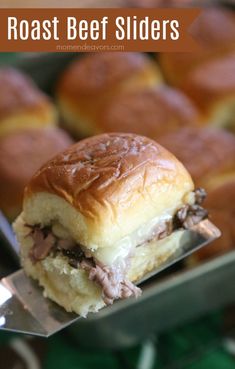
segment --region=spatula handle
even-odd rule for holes
[[[0,210],[0,234],[3,238],[7,247],[7,251],[9,252],[15,263],[19,266],[19,246],[17,242],[16,238],[14,234],[11,226],[6,218]]]

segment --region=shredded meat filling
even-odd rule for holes
[[[208,216],[208,211],[201,206],[206,196],[206,193],[204,189],[200,188],[196,190],[195,191],[195,204],[191,205],[188,204],[183,206],[181,209],[179,209],[175,216],[173,221],[175,228],[178,228],[182,227],[186,229],[190,229],[193,226],[197,224]]]
[[[30,230],[30,234],[34,243],[29,255],[33,263],[43,260],[50,254],[55,255],[61,253],[68,258],[69,264],[74,268],[80,267],[88,272],[89,279],[101,286],[102,290],[103,299],[106,304],[112,304],[115,299],[122,298],[127,298],[131,296],[137,297],[141,294],[141,290],[128,280],[125,277],[127,266],[121,268],[115,265],[111,267],[103,265],[88,254],[84,252],[84,248],[72,240],[64,239],[60,239],[54,235],[50,227],[41,228],[40,225],[26,225]],[[182,228],[187,229],[198,223],[203,219],[207,217],[207,211],[201,205],[206,195],[204,189],[197,189],[195,192],[195,204],[191,205],[185,205],[177,211],[173,221],[167,221],[163,224],[157,226],[150,236],[145,242],[149,242],[153,239],[162,239],[170,235],[175,229]]]
[[[137,297],[141,294],[141,290],[137,287],[131,282],[123,278],[123,271],[119,273],[113,268],[96,264],[97,265],[93,265],[85,260],[79,265],[89,273],[89,279],[95,282],[99,285],[102,286],[103,298],[106,305],[112,304],[115,299],[120,298],[124,299],[133,296]]]

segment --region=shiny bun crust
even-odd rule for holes
[[[183,163],[190,173],[197,186],[202,186],[206,188],[210,187],[213,183],[227,180],[231,175],[235,175],[235,136],[227,131],[210,127],[202,129],[203,128],[192,128],[188,127],[171,134],[166,135],[161,137],[159,141],[161,144],[169,150]]]
[[[0,94],[0,136],[19,129],[31,128],[35,128],[56,124],[57,116],[54,106],[48,97],[38,89],[31,79],[15,69],[5,68],[0,70],[0,83],[1,87]]]
[[[235,129],[234,106],[235,106],[235,52],[225,57],[208,62],[202,64],[189,74],[182,88],[195,102],[204,115],[204,119],[206,122],[210,122],[218,126],[226,126]]]
[[[173,215],[176,210],[188,201],[188,196],[194,187],[190,176],[181,163],[169,152],[152,140],[132,134],[120,134],[115,133],[96,136],[79,142],[43,166],[34,176],[26,188],[24,202],[24,218],[28,224],[50,225],[55,221],[60,223],[71,235],[77,242],[89,248],[95,249],[101,247],[114,247],[115,243],[155,217],[162,216],[169,208]]]
[[[42,164],[59,152],[62,151],[69,146],[73,142],[62,130],[55,128],[42,129],[33,129],[23,130],[0,137],[0,207],[9,218],[12,219],[21,211],[22,206],[23,194],[24,188],[34,173],[39,169]]]
[[[209,259],[229,251],[234,250],[235,238],[234,220],[235,210],[235,169],[233,177],[227,179],[220,183],[214,183],[213,187],[209,189],[207,198],[205,202],[205,205],[208,210],[210,214],[211,221],[215,223],[222,233],[222,237],[215,241],[213,243],[210,247],[206,247],[201,249],[195,254],[194,259],[198,260],[202,260]]]
[[[221,230],[222,236],[211,245],[200,250],[189,259],[195,262],[209,258],[221,254],[234,248],[235,238],[234,225],[235,203],[235,136],[232,134],[221,129],[210,128],[200,129],[187,128],[174,134],[170,134],[162,137],[160,141],[163,145],[174,153],[182,162],[191,174],[193,179],[198,187],[204,187],[207,192],[207,197],[204,206],[209,212],[211,221]]]
[[[147,87],[140,90],[127,92],[122,93],[114,99],[103,109],[97,120],[97,130],[105,132],[113,132],[117,131],[124,132],[130,132],[143,135],[156,140],[162,135],[167,133],[176,131],[180,128],[190,125],[195,126],[199,125],[199,112],[190,99],[179,90],[164,86],[159,87]]]
[[[203,48],[201,52],[193,53],[161,53],[158,55],[160,64],[164,75],[168,82],[175,85],[180,85],[190,71],[203,62],[207,60],[211,60],[229,53],[235,49],[235,17],[234,12],[224,8],[208,7],[206,10],[205,8],[196,20],[191,28],[191,33]]]
[[[132,90],[142,86],[158,84],[162,82],[162,77],[157,64],[144,54],[128,52],[107,52],[103,53],[89,54],[73,61],[62,75],[57,86],[57,98],[64,121],[65,126],[74,133],[81,136],[85,136],[97,133],[95,129],[93,121],[102,106],[108,102],[110,98],[116,96],[117,93],[124,90]]]

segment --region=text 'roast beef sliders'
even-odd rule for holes
[[[174,132],[180,128],[188,126],[199,126],[200,115],[198,110],[193,103],[184,93],[179,90],[162,85],[157,87],[146,87],[140,90],[123,92],[104,107],[97,118],[95,127],[97,132],[121,132],[134,133],[146,136],[150,138],[158,140],[160,136],[170,132]]]
[[[43,164],[50,159],[56,154],[62,151],[73,143],[72,141],[65,132],[57,128],[45,128],[41,129],[30,129],[12,132],[4,136],[0,136],[0,208],[9,219],[13,220],[22,211],[22,205],[24,188],[32,176],[40,167]]]
[[[65,71],[60,78],[57,88],[57,97],[64,125],[76,136],[87,136],[95,134],[94,119],[104,104],[107,104],[111,97],[115,97],[120,91],[137,89],[143,86],[158,84],[162,82],[162,77],[160,72],[156,63],[145,54],[128,52],[106,52],[90,54],[75,60]]]
[[[197,186],[201,186],[207,190],[207,196],[205,205],[209,212],[211,219],[219,228],[222,232],[222,237],[216,240],[208,247],[202,248],[191,257],[195,260],[198,259],[206,259],[225,252],[234,248],[235,242],[234,222],[235,216],[235,137],[233,134],[221,129],[217,129],[209,127],[203,129],[187,128],[160,138],[160,143],[173,152],[182,162],[188,170]]]
[[[55,125],[57,118],[57,113],[50,99],[42,92],[38,88],[31,79],[19,71],[11,68],[4,68],[0,70],[0,134],[0,136],[18,130],[28,128],[37,128]]]
[[[205,123],[214,124],[215,126],[228,128],[235,131],[235,52],[225,57],[201,64],[189,74],[182,87],[187,94],[191,97],[198,107],[203,115]]]
[[[43,166],[34,176],[27,187],[25,193],[23,212],[17,220],[14,227],[21,246],[22,264],[27,274],[38,280],[45,290],[45,294],[69,311],[73,311],[84,316],[90,311],[96,311],[106,304],[110,304],[116,299],[139,295],[141,291],[133,283],[162,262],[179,247],[183,229],[190,227],[206,216],[206,211],[200,206],[204,193],[199,190],[195,191],[191,177],[181,163],[169,152],[152,140],[132,134],[120,134],[115,133],[96,136],[79,142]]]
[[[169,83],[178,86],[182,84],[189,73],[196,67],[206,61],[221,57],[235,50],[235,16],[234,12],[224,8],[209,7],[204,9],[196,19],[190,28],[190,32],[193,37],[201,47],[201,51],[184,53],[161,53],[157,54],[158,59],[162,68],[164,76]]]

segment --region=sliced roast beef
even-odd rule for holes
[[[30,252],[30,257],[33,263],[35,263],[40,260],[42,260],[47,257],[56,242],[56,238],[51,231],[47,231],[47,229],[44,229],[44,230],[39,227],[34,226],[36,227],[32,227],[31,232],[31,236],[34,242],[34,244]]]
[[[188,204],[183,206],[182,208],[178,210],[174,218],[173,222],[175,226],[174,228],[178,228],[182,227],[186,229],[190,229],[193,226],[197,224],[202,220],[208,217],[208,213],[206,209],[204,209],[201,205],[204,200],[206,196],[206,192],[204,189],[200,188],[196,190],[195,191],[195,204],[191,205]]]

